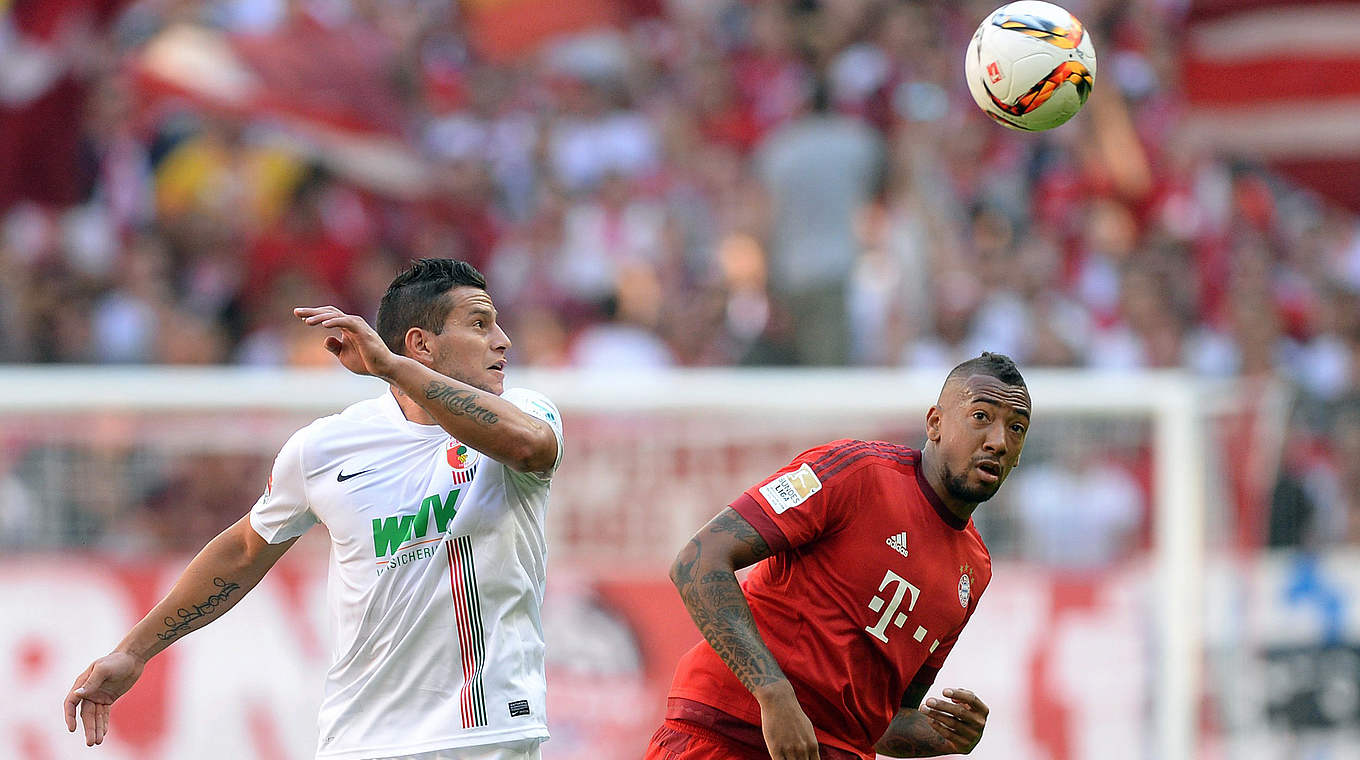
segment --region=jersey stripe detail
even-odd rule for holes
[[[485,702],[485,689],[482,675],[485,664],[485,634],[472,550],[472,536],[462,536],[455,539],[464,558],[465,564],[464,576],[469,596],[469,608],[473,631],[473,642],[475,650],[476,664],[473,682],[474,690],[473,707],[477,726],[484,726],[488,725]]]
[[[474,464],[473,466],[463,470],[454,470],[451,474],[453,485],[461,485],[471,482],[475,477],[477,469],[477,464]]]
[[[874,457],[898,464],[915,468],[917,462],[914,450],[892,444],[868,444],[863,448],[838,459],[817,474],[824,483],[845,469],[866,457]]]
[[[455,622],[460,648],[464,687],[465,689],[473,670],[473,660],[467,643],[470,639],[469,631],[470,627],[461,579],[461,561],[457,560],[451,543],[445,544],[450,570],[450,582]],[[463,727],[468,728],[471,722],[466,700],[460,699],[460,715]]]
[[[450,568],[450,578],[454,615],[459,638],[464,684],[460,690],[460,710],[463,729],[487,726],[484,685],[482,676],[485,663],[485,643],[470,535],[452,538],[446,547]]]
[[[845,443],[830,449],[819,458],[810,464],[820,478],[824,471],[846,456],[862,450],[869,446],[869,442],[857,440]]]

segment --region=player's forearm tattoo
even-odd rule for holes
[[[214,613],[217,608],[228,600],[232,594],[240,589],[239,584],[227,581],[220,577],[213,577],[212,582],[219,590],[191,608],[181,608],[176,611],[176,616],[166,616],[163,621],[167,629],[157,634],[158,640],[168,642],[189,632],[197,621]]]
[[[924,715],[919,712],[910,712],[893,719],[885,735],[875,744],[875,749],[878,753],[895,757],[933,757],[955,752],[946,738],[933,729]]]
[[[727,569],[715,569],[695,578],[703,550],[702,537],[696,537],[686,547],[673,565],[671,575],[687,608],[701,633],[748,691],[774,682],[786,677],[760,637],[749,607],[733,572]],[[766,543],[743,519],[714,520],[709,529],[718,532],[731,532],[750,546],[757,557],[769,557],[770,551]]]
[[[424,394],[427,399],[438,403],[454,415],[468,417],[488,426],[495,425],[499,420],[498,415],[480,404],[476,392],[458,389],[440,381],[430,381],[424,389]]]
[[[754,528],[746,520],[730,510],[724,510],[709,525],[711,531],[719,533],[731,533],[739,540],[750,548],[755,561],[767,558],[772,553],[766,542]]]

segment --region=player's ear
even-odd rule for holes
[[[926,434],[929,441],[936,443],[940,442],[941,434],[940,426],[941,418],[941,411],[938,405],[932,405],[927,412],[926,417]]]
[[[434,359],[433,348],[428,339],[430,335],[420,327],[410,327],[404,337],[405,354],[409,357],[415,359],[423,364],[431,365]]]

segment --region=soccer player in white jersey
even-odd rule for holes
[[[391,391],[304,426],[283,445],[264,493],[246,516],[207,544],[164,597],[109,654],[96,660],[76,679],[64,705],[68,730],[75,732],[79,713],[88,746],[101,743],[108,731],[111,705],[137,681],[147,660],[178,639],[218,618],[242,598],[307,529],[321,522],[331,537],[328,597],[333,649],[320,712],[316,758],[330,760],[527,760],[536,758],[547,732],[544,644],[540,615],[545,575],[544,517],[551,478],[560,461],[563,447],[561,417],[549,398],[531,390],[503,390],[508,340],[480,273],[465,262],[424,258],[396,277],[381,301],[376,329],[332,306],[294,310],[307,325],[339,330],[323,341],[347,369],[387,380]]]

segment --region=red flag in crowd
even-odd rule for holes
[[[1190,107],[1186,129],[1206,146],[1230,155],[1258,158],[1338,204],[1360,211],[1360,33],[1360,3],[1353,0],[1313,0],[1303,3],[1280,0],[1194,0],[1185,45],[1183,76]]]
[[[493,61],[507,62],[531,52],[552,36],[608,27],[617,22],[619,11],[614,0],[573,0],[569,3],[558,0],[465,0],[462,7],[467,16],[469,27],[469,37],[480,54]]]

